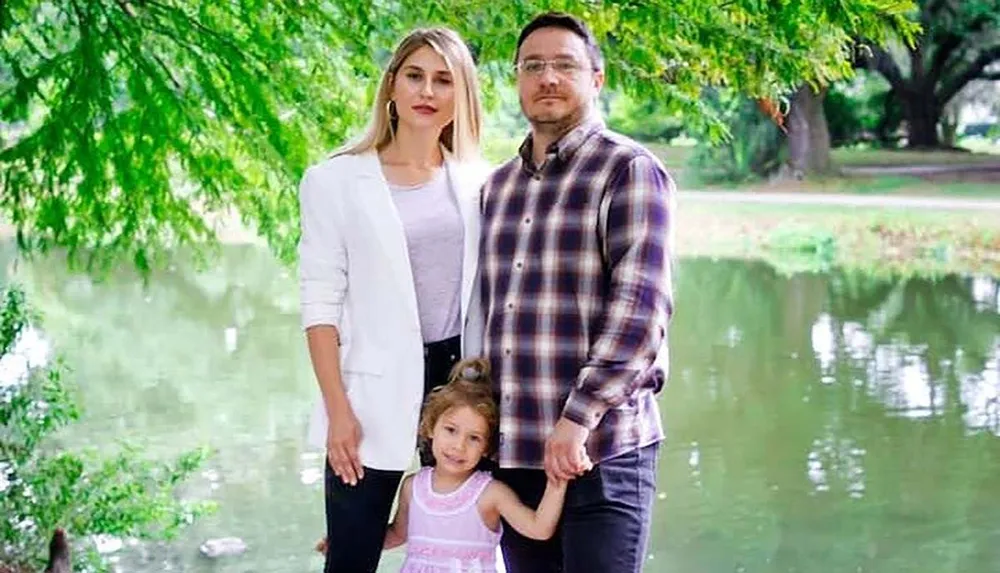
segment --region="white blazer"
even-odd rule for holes
[[[335,325],[341,334],[341,375],[349,400],[363,430],[359,455],[364,466],[386,470],[406,470],[413,460],[424,385],[424,353],[415,291],[404,230],[376,153],[336,156],[309,168],[302,179],[299,194],[302,231],[299,247],[300,304],[303,329],[317,325]],[[464,244],[461,309],[461,323],[465,326],[476,283],[480,228],[479,199],[481,187],[491,168],[484,162],[459,162],[446,157],[446,167],[464,223]],[[308,441],[311,446],[325,450],[328,422],[321,398],[310,418]],[[481,348],[482,333],[478,324],[463,332],[463,351]]]

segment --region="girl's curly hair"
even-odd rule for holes
[[[429,466],[434,462],[431,453],[431,437],[438,419],[446,412],[456,407],[467,406],[483,416],[487,423],[489,434],[487,440],[488,444],[486,454],[488,458],[495,454],[499,446],[499,411],[494,398],[490,374],[490,365],[486,358],[473,358],[460,361],[452,368],[447,384],[433,389],[424,404],[419,427],[420,446],[422,463]]]

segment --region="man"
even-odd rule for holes
[[[492,175],[483,188],[483,226],[481,243],[482,301],[486,319],[484,349],[491,362],[501,408],[498,478],[512,487],[527,504],[538,504],[548,479],[574,479],[569,487],[560,531],[549,542],[530,541],[507,527],[501,544],[510,573],[558,571],[611,573],[640,571],[644,560],[655,488],[657,448],[663,436],[656,396],[666,379],[667,327],[672,310],[670,274],[673,183],[659,161],[641,145],[607,130],[595,111],[596,99],[604,82],[603,57],[594,37],[583,22],[564,14],[544,14],[525,26],[517,43],[516,66],[521,108],[533,128],[516,156]]]

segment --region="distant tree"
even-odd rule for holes
[[[923,30],[913,47],[886,48],[878,41],[869,43],[870,57],[864,59],[867,66],[884,76],[892,88],[886,104],[900,106],[908,128],[908,146],[912,148],[932,148],[941,146],[939,127],[945,107],[971,82],[978,80],[1000,80],[1000,71],[991,67],[1000,61],[1000,0],[918,0],[919,11],[915,16]]]

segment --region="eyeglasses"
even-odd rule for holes
[[[528,59],[517,63],[515,67],[517,72],[528,76],[538,77],[544,74],[547,67],[551,67],[554,73],[560,76],[567,77],[572,77],[581,71],[584,67],[578,62],[571,59],[541,60],[543,59]]]

